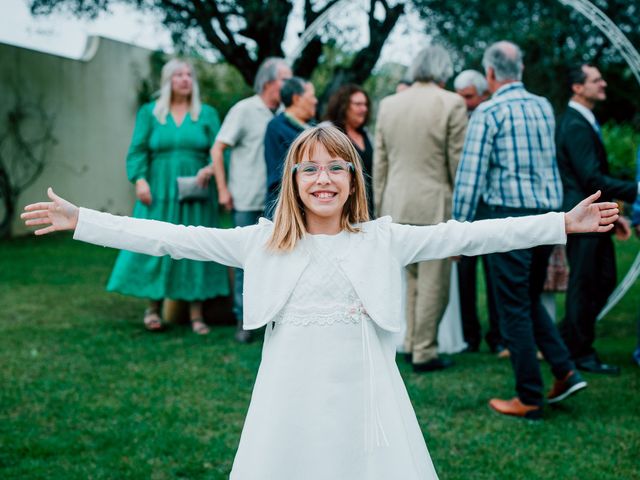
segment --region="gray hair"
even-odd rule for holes
[[[483,56],[482,64],[486,73],[490,67],[494,70],[496,80],[501,81],[512,80],[521,81],[524,67],[523,60],[523,54],[520,48],[516,44],[506,41],[500,41],[493,44],[486,49]]]
[[[303,95],[305,91],[305,86],[310,82],[300,77],[292,77],[285,80],[280,90],[281,101],[286,108],[290,107],[293,103],[293,95]]]
[[[261,94],[266,84],[277,79],[280,68],[284,67],[289,69],[289,66],[283,58],[277,57],[268,57],[261,64],[256,74],[254,82],[254,90],[257,94]]]
[[[194,122],[198,120],[201,109],[201,103],[198,84],[195,70],[192,64],[186,60],[175,58],[168,61],[163,67],[161,73],[161,82],[160,93],[153,110],[153,114],[160,124],[165,124],[167,116],[170,110],[170,105],[172,93],[172,77],[177,70],[185,66],[190,69],[192,77],[192,89],[190,99],[190,117]]]
[[[438,83],[445,83],[453,74],[453,64],[450,56],[447,50],[441,46],[437,45],[433,45],[420,51],[409,68],[408,77],[412,82],[427,82],[432,81]]]
[[[458,74],[454,80],[454,90],[461,90],[471,86],[475,87],[477,94],[482,95],[488,91],[488,84],[484,75],[475,70],[470,69],[462,71],[460,74]]]

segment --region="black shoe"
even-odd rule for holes
[[[479,350],[479,346],[473,345],[468,345],[463,351],[462,349],[462,353],[477,353]]]
[[[578,372],[571,370],[573,371],[568,372],[563,379],[556,379],[551,390],[547,396],[547,402],[550,404],[557,403],[585,388],[588,386],[586,381],[581,376]]]
[[[421,363],[412,363],[413,371],[417,373],[424,372],[429,372],[433,371],[442,370],[451,367],[454,363],[449,359],[440,357]]]
[[[582,371],[593,373],[603,374],[610,375],[620,375],[620,367],[613,365],[603,363],[595,356],[590,356],[579,360],[575,361],[576,368]]]
[[[412,362],[412,353],[404,353],[402,354],[405,362],[410,363]]]

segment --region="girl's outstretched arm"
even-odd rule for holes
[[[35,235],[42,235],[58,231],[75,230],[78,221],[79,211],[78,207],[55,194],[50,186],[47,191],[47,195],[53,201],[49,202],[40,202],[28,205],[24,208],[25,212],[20,215],[27,226],[46,226],[35,231]]]
[[[569,212],[565,213],[552,212],[547,214],[486,220],[468,223],[452,221],[431,226],[415,226],[392,224],[392,238],[393,250],[401,264],[405,265],[416,262],[445,258],[461,254],[470,256],[529,248],[540,245],[566,244],[566,235],[573,233],[606,232],[613,228],[613,224],[618,218],[618,209],[616,204],[611,202],[593,203],[601,196],[599,191],[581,202]]]
[[[168,255],[175,259],[189,258],[194,260],[213,261],[229,266],[243,268],[247,252],[247,247],[258,230],[259,226],[230,229],[221,229],[196,226],[186,226],[157,221],[119,216],[78,207],[56,195],[50,188],[48,194],[52,202],[42,202],[26,206],[22,216],[27,226],[45,226],[35,232],[38,236],[56,231],[75,230],[74,238],[88,243],[157,256]]]

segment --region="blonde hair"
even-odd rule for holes
[[[298,240],[306,234],[304,206],[300,199],[297,184],[292,171],[293,166],[308,159],[318,145],[323,146],[331,156],[345,160],[354,166],[354,170],[351,175],[351,187],[349,196],[343,207],[340,225],[341,229],[350,232],[356,232],[360,231],[358,224],[369,220],[365,185],[362,166],[360,158],[352,143],[346,135],[332,125],[321,125],[306,130],[296,139],[290,147],[284,164],[282,181],[274,216],[274,228],[267,245],[268,249],[278,251],[290,251],[294,249]]]
[[[165,124],[167,116],[170,110],[170,105],[172,93],[172,78],[175,72],[180,68],[185,66],[189,68],[192,76],[192,91],[190,97],[190,117],[194,122],[198,120],[201,109],[201,104],[199,88],[194,67],[189,61],[181,59],[175,58],[168,61],[163,67],[161,73],[161,85],[159,95],[154,108],[153,113],[160,124]]]

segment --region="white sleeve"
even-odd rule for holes
[[[251,227],[228,229],[220,229],[197,226],[186,226],[151,220],[112,215],[80,207],[78,222],[73,238],[88,243],[156,256],[170,255],[174,259],[186,258],[195,260],[212,261],[229,266],[242,268],[246,257],[247,243],[250,236],[250,230],[257,227]]]
[[[391,224],[391,236],[392,248],[401,263],[405,265],[412,263],[461,255],[471,256],[529,248],[540,245],[566,244],[564,213],[551,212],[543,215],[504,218],[461,223],[453,220],[433,226],[418,226]]]

